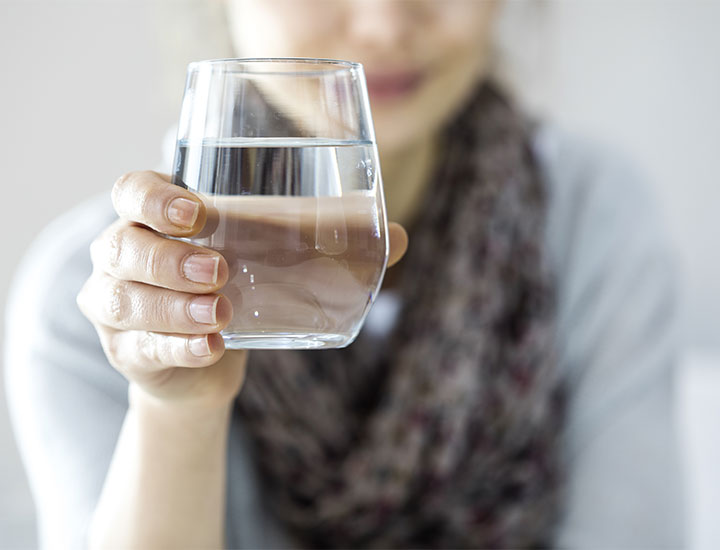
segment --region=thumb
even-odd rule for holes
[[[391,221],[388,225],[388,232],[390,248],[388,262],[388,267],[390,267],[398,262],[404,255],[407,249],[409,241],[408,235],[405,229],[399,224]]]

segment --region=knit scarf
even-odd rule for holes
[[[303,546],[319,548],[518,548],[548,546],[555,525],[559,490],[557,440],[564,414],[553,354],[553,290],[541,257],[547,198],[529,143],[529,132],[521,117],[491,84],[482,84],[444,133],[442,159],[427,192],[404,262],[399,293],[403,305],[392,334],[381,343],[364,333],[347,349],[319,351],[252,351],[246,381],[237,401],[238,413],[251,436],[253,451],[271,509]]]

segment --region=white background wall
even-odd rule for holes
[[[528,99],[551,118],[581,132],[615,144],[629,153],[649,176],[662,200],[671,233],[682,262],[687,313],[687,336],[691,347],[714,348],[720,346],[720,249],[715,238],[720,229],[720,46],[720,2],[681,0],[670,2],[627,0],[592,1],[577,0],[539,3],[533,11],[534,21],[523,21],[523,28],[530,28],[529,48],[520,53],[520,64]],[[510,7],[528,17],[527,2],[509,2]]]
[[[720,454],[712,442],[720,438],[720,410],[720,365],[714,363],[720,344],[720,232],[720,164],[720,1],[571,0],[550,2],[507,0],[502,42],[511,46],[510,63],[523,78],[519,91],[528,104],[571,129],[616,144],[636,160],[656,186],[682,266],[688,340],[698,359],[680,388],[689,403],[682,416],[693,429],[685,434],[690,458],[711,473],[713,453]],[[118,0],[0,0],[0,156],[5,210],[0,218],[0,230],[6,236],[0,270],[0,306],[4,306],[6,290],[14,267],[30,240],[48,220],[88,195],[110,189],[114,180],[126,170],[158,166],[161,137],[176,116],[184,78],[184,65],[188,60],[226,55],[221,31],[212,27],[204,11],[209,2]],[[32,507],[2,405],[0,409],[0,548],[32,547]],[[693,471],[697,519],[720,505],[720,486]],[[717,526],[695,519],[694,546],[711,548],[720,538]]]

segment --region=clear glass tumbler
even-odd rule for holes
[[[379,164],[363,68],[358,63],[318,59],[228,59],[197,62],[190,64],[181,112],[172,182],[198,193],[209,212],[203,231],[188,241],[219,251],[229,263],[230,277],[222,291],[234,304],[234,318],[222,334],[228,349],[304,349],[345,347],[355,339],[382,281],[388,257],[387,224]]]

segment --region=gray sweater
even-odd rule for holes
[[[570,399],[561,453],[568,476],[562,519],[557,529],[556,546],[577,548],[684,547],[683,508],[674,422],[675,408],[673,378],[679,350],[673,265],[652,200],[632,169],[617,158],[545,125],[536,132],[535,145],[550,196],[549,220],[545,237],[545,257],[555,276],[558,292],[558,327],[559,373],[569,389]],[[92,325],[79,313],[74,299],[91,271],[88,244],[115,218],[107,191],[75,208],[49,225],[34,243],[16,273],[7,311],[6,385],[12,418],[36,503],[42,548],[83,548],[87,529],[103,484],[127,407],[127,382],[108,364]],[[266,510],[240,419],[234,415],[229,436],[227,508],[227,545],[231,548],[287,547],[288,543],[279,521]],[[366,323],[366,330],[382,333],[393,324],[394,299],[382,292]]]

